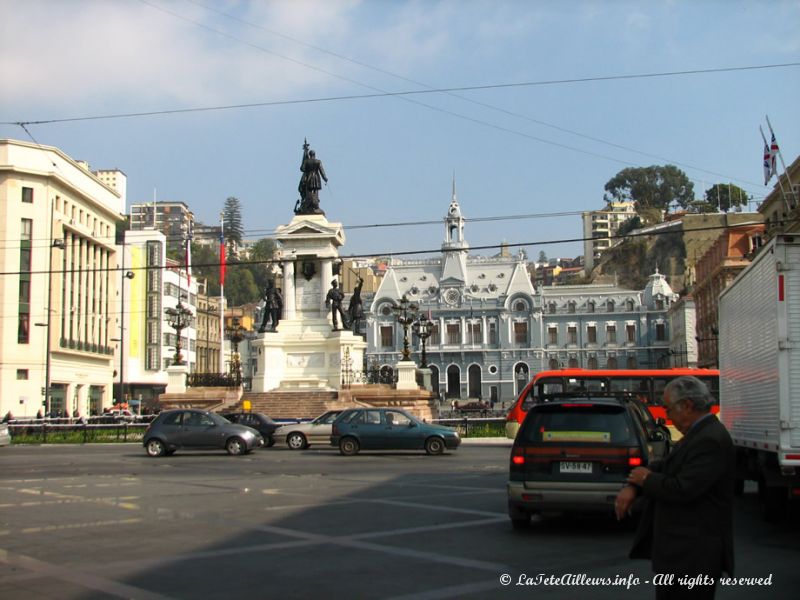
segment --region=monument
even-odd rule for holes
[[[276,255],[281,280],[281,313],[270,316],[270,328],[266,327],[266,318],[262,322],[261,333],[254,343],[257,356],[257,370],[253,377],[252,392],[311,389],[337,390],[341,387],[344,369],[362,365],[366,344],[365,340],[348,329],[342,313],[342,297],[334,272],[334,265],[339,262],[339,249],[346,243],[342,223],[329,222],[320,206],[319,192],[328,179],[322,164],[306,141],[303,146],[303,155],[300,169],[302,174],[298,187],[300,198],[295,202],[294,216],[289,224],[279,226],[275,231],[278,248]],[[277,301],[270,303],[270,311],[276,311]],[[268,289],[264,298],[277,296]]]

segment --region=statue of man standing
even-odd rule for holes
[[[317,159],[314,151],[309,149],[309,145],[306,139],[303,146],[303,157],[300,168],[303,174],[298,185],[298,190],[300,194],[300,199],[297,203],[295,209],[295,214],[325,214],[319,207],[319,191],[322,187],[323,180],[327,184],[328,179],[321,161]]]
[[[265,305],[264,305],[262,322],[258,333],[263,333],[267,331],[267,319],[269,318],[271,322],[270,330],[275,331],[280,319],[282,313],[283,303],[282,295],[279,289],[275,287],[272,280],[268,280],[264,295]]]
[[[344,298],[344,294],[338,287],[338,282],[333,279],[331,287],[326,296],[325,306],[331,308],[332,319],[333,323],[333,330],[336,331],[340,330],[337,316],[341,318],[343,326],[347,325],[345,319],[342,309],[342,302]]]

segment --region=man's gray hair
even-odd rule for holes
[[[703,412],[708,411],[715,402],[705,383],[693,376],[682,376],[671,381],[665,386],[664,391],[665,395],[670,399],[671,403],[675,403],[685,400],[691,405],[694,410]]]

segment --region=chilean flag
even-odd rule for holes
[[[770,150],[771,170],[771,175],[775,175],[777,171],[776,161],[779,151],[779,147],[774,134],[770,126],[771,138]]]
[[[225,244],[224,235],[221,231],[219,240],[220,242],[220,248],[219,252],[220,254],[220,285],[224,287],[225,275],[226,271],[226,267]]]
[[[773,174],[773,169],[774,159],[771,153],[769,145],[765,141],[764,150],[763,166],[764,172],[765,185],[767,185]]]

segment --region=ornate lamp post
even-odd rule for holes
[[[230,366],[230,372],[239,384],[242,379],[242,371],[240,357],[238,350],[238,345],[244,338],[245,328],[241,326],[238,318],[233,318],[231,326],[226,328],[226,334],[232,345],[232,350]]]
[[[173,361],[173,365],[184,365],[184,361],[181,352],[182,347],[181,338],[182,330],[191,326],[193,319],[193,315],[190,309],[189,309],[182,304],[182,298],[179,298],[178,304],[173,309],[172,307],[165,309],[166,317],[169,325],[176,330],[176,334],[175,355]]]
[[[421,341],[421,357],[420,368],[427,368],[426,345],[426,340],[430,337],[433,332],[434,326],[434,322],[428,319],[426,315],[422,314],[418,320],[412,324],[412,331],[418,336]]]
[[[410,360],[408,332],[408,328],[415,320],[419,308],[417,304],[410,302],[404,295],[400,301],[392,309],[396,317],[397,322],[403,327],[403,343],[402,360],[406,361]]]

